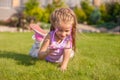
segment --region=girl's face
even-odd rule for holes
[[[63,40],[63,39],[71,34],[72,25],[71,24],[67,24],[63,23],[59,26],[57,26],[54,28],[58,31],[56,31],[56,35],[59,39]]]

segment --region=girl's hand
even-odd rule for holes
[[[60,70],[64,72],[65,71],[67,70],[67,66],[64,66],[64,65],[60,67]]]
[[[52,49],[48,48],[47,51],[48,56],[49,55],[54,55],[52,53],[57,49]]]
[[[61,64],[60,70],[63,71],[67,70],[67,66],[70,58],[70,55],[71,49],[65,49],[64,52],[63,56],[63,60]]]

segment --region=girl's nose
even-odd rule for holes
[[[65,31],[64,33],[63,31],[61,34],[62,37],[65,37],[66,35]]]

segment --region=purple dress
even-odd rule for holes
[[[52,53],[50,53],[50,55],[47,56],[46,59],[47,61],[49,61],[49,62],[60,62],[60,60],[63,54],[63,52],[65,48],[69,49],[69,48],[72,48],[72,41],[71,41],[71,35],[66,37],[66,38],[63,39],[60,43],[58,43],[56,42],[54,37],[55,36],[55,31],[52,31],[50,32],[50,40],[51,42],[50,43],[52,44],[49,46],[49,49],[54,49],[54,51]],[[70,41],[70,46],[69,47],[66,47],[67,44],[69,40]],[[52,46],[51,45],[52,45]]]

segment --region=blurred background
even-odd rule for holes
[[[0,0],[0,80],[120,80],[120,0]],[[77,17],[78,21],[77,29],[76,42],[76,50],[74,59],[71,59],[68,69],[65,73],[61,72],[60,71],[57,64],[52,64],[45,61],[40,60],[31,58],[29,55],[29,51],[31,48],[34,42],[31,37],[34,33],[34,32],[29,29],[29,25],[30,23],[34,23],[39,24],[41,28],[48,31],[50,27],[50,15],[56,8],[60,8],[61,7],[68,7],[72,9],[75,13]]]
[[[25,31],[29,31],[29,24],[34,22],[35,23],[39,24],[43,29],[49,29],[50,25],[50,14],[57,8],[64,7],[68,7],[72,9],[75,13],[77,17],[78,21],[78,25],[77,27],[78,32],[98,32],[96,33],[102,32],[115,33],[119,34],[120,32],[120,0],[0,0],[0,32],[7,31],[16,32],[14,31],[19,31],[23,32]]]

